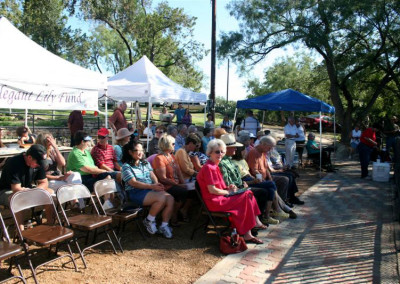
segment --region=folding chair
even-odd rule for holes
[[[29,264],[35,283],[38,283],[36,276],[36,271],[39,267],[64,257],[67,257],[71,259],[74,265],[76,271],[78,271],[72,252],[70,245],[70,243],[74,241],[74,232],[70,229],[63,227],[55,207],[52,196],[45,190],[37,188],[16,192],[12,197],[10,201],[10,208],[16,225],[16,229],[25,253],[28,259]],[[39,206],[44,206],[49,204],[53,211],[58,224],[49,225],[45,224],[38,225],[21,231],[16,216],[16,214],[24,210]],[[58,255],[58,248],[61,243],[66,243],[69,253],[67,254],[61,255],[51,260],[38,265],[34,267],[31,260],[30,244],[42,247],[49,247],[49,252],[51,252],[52,246],[56,245],[55,253]]]
[[[209,228],[208,228],[210,221],[213,226],[214,230],[219,238],[220,237],[222,233],[230,228],[230,223],[229,218],[231,214],[229,212],[217,211],[219,212],[207,210],[208,209],[202,197],[200,187],[197,181],[196,180],[195,186],[195,190],[201,203],[197,219],[194,225],[194,227],[190,239],[193,240],[195,232],[199,229],[199,228],[204,226],[204,230],[207,232]],[[215,218],[221,218],[227,220],[228,222],[224,228],[220,230],[218,230],[216,223],[214,219]],[[207,217],[206,221],[202,224],[198,225],[198,224],[200,220],[203,215],[206,215]]]
[[[114,231],[111,226],[112,222],[112,218],[108,216],[100,215],[92,196],[87,187],[82,184],[69,184],[60,187],[57,191],[57,199],[60,205],[62,214],[68,227],[76,230],[86,232],[86,243],[88,242],[90,233],[93,232],[93,243],[82,250],[81,257],[86,269],[87,266],[83,253],[87,250],[105,243],[110,243],[115,254],[117,253],[109,233],[111,230],[122,252],[123,251],[120,243]],[[80,199],[89,199],[96,213],[94,214],[79,214],[67,216],[65,209],[65,203],[73,200]],[[96,243],[97,229],[103,228],[107,236],[107,239],[100,241]]]
[[[3,234],[3,239],[6,239],[1,241],[0,242],[0,261],[7,260],[5,259],[10,259],[10,264],[8,272],[11,274],[12,264],[13,259],[20,274],[20,276],[14,275],[8,278],[1,281],[2,282],[3,282],[16,278],[20,279],[23,283],[26,283],[26,281],[23,274],[20,266],[18,260],[17,256],[23,253],[23,250],[21,246],[11,243],[5,223],[1,213],[0,214],[0,219],[1,227]]]
[[[116,207],[109,209],[104,210],[102,206],[102,200],[105,195],[110,194],[114,194],[114,198],[117,198],[117,189],[115,184],[115,180],[111,179],[104,179],[97,181],[94,185],[94,191],[97,201],[100,206],[100,214],[112,217],[113,221],[117,221],[118,223],[117,230],[117,234],[121,231],[121,227],[123,232],[124,231],[126,223],[130,221],[135,220],[138,228],[143,237],[144,237],[138,218],[138,214],[142,211],[141,207],[128,209],[124,208],[122,202]]]

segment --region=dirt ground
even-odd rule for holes
[[[194,240],[190,240],[194,220],[190,223],[182,223],[180,228],[174,228],[174,238],[170,240],[165,239],[157,235],[153,236],[147,235],[144,241],[136,226],[132,223],[128,225],[122,235],[122,242],[124,253],[119,252],[115,255],[108,244],[104,244],[96,249],[87,252],[86,258],[89,268],[84,269],[81,260],[77,260],[79,271],[75,273],[72,263],[64,264],[69,260],[65,258],[39,269],[38,281],[42,283],[171,283],[192,283],[214,266],[220,260],[224,257],[218,250],[218,238],[212,232],[207,234],[201,229],[196,232]],[[319,172],[311,168],[305,169],[299,169],[300,176],[298,183],[300,194],[320,180]],[[24,274],[28,279],[28,283],[34,283],[26,261],[21,260]],[[193,206],[191,214],[193,219],[197,214],[198,206]],[[0,277],[4,280],[5,273],[1,273]],[[2,271],[8,265],[2,264]],[[284,222],[297,222],[289,219]],[[17,273],[17,269],[13,269],[13,273]],[[74,246],[72,251],[77,252]]]

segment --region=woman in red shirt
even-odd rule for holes
[[[376,133],[378,129],[379,125],[380,124],[374,124],[372,127],[368,128],[362,132],[360,139],[360,142],[358,146],[359,155],[361,168],[361,178],[365,178],[368,177],[368,166],[370,161],[370,157],[373,150],[373,148],[377,146],[376,137]]]

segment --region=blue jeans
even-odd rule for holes
[[[363,178],[368,176],[368,166],[370,161],[370,157],[373,150],[373,148],[368,146],[365,144],[361,142],[360,142],[358,146],[359,155],[361,168],[361,177]]]

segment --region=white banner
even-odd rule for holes
[[[65,88],[57,88],[59,89],[48,88],[43,86],[39,88],[36,86],[32,88],[15,88],[6,85],[0,84],[0,108],[21,109],[59,110],[98,110],[98,91],[90,90],[91,91]],[[28,91],[25,89],[32,89]]]

